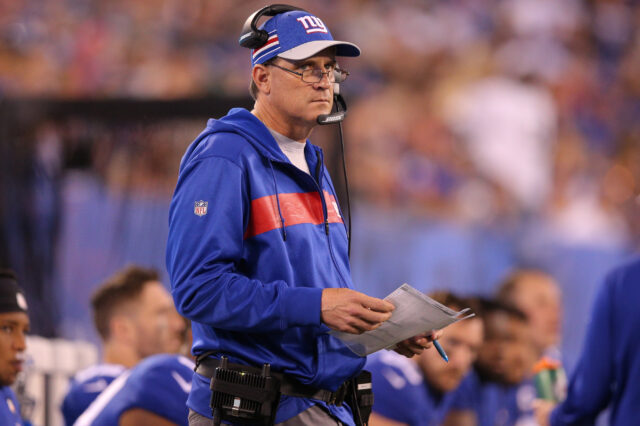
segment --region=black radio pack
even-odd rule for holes
[[[263,365],[261,374],[255,374],[250,372],[234,370],[227,368],[227,357],[222,357],[214,375],[211,379],[210,386],[212,393],[210,405],[212,410],[214,425],[219,426],[222,420],[246,424],[267,425],[273,425],[280,397],[280,381],[270,374],[270,364]]]

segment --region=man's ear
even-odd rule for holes
[[[270,72],[266,66],[259,64],[255,65],[252,71],[252,77],[255,84],[258,89],[258,91],[268,95],[270,93],[271,85],[271,76]]]
[[[115,315],[111,318],[110,325],[110,332],[111,336],[116,338],[117,340],[132,343],[135,338],[134,334],[135,332],[132,320],[126,315]]]

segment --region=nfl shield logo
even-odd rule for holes
[[[207,214],[208,204],[208,203],[209,202],[200,200],[201,201],[196,201],[194,205],[194,213],[198,216],[203,216]]]

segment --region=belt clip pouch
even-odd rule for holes
[[[219,425],[222,420],[247,424],[268,425],[273,425],[280,397],[280,382],[277,378],[270,375],[270,365],[264,363],[261,374],[227,368],[227,358],[222,356],[220,364],[216,369],[210,383],[210,388],[212,392],[210,404],[212,410],[214,425]]]
[[[374,400],[374,396],[372,390],[372,376],[370,372],[363,369],[360,374],[351,380],[351,386],[352,390],[349,394],[347,401],[352,410],[354,416],[354,420],[357,426],[363,426],[367,425],[371,413]]]

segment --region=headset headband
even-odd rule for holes
[[[284,4],[273,4],[258,10],[251,14],[244,23],[239,41],[239,44],[243,47],[253,49],[259,48],[265,44],[268,38],[268,33],[265,31],[257,28],[257,23],[260,17],[265,16],[273,16],[291,11],[306,11],[304,9]]]

